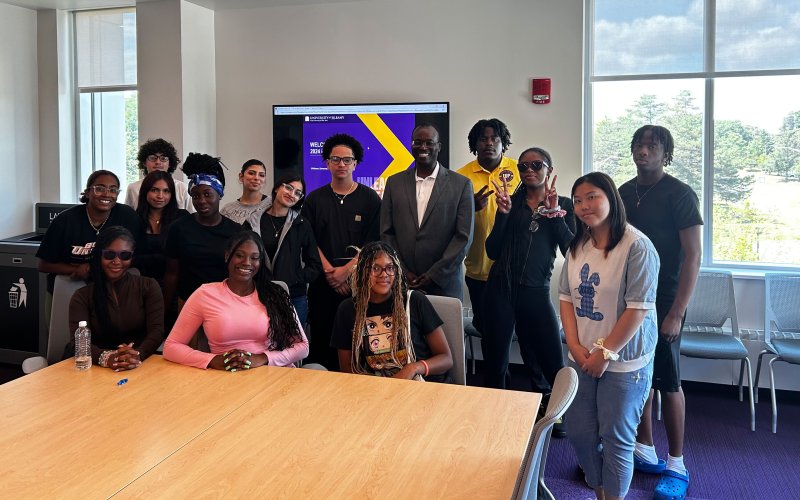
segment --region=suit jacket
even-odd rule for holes
[[[390,176],[385,187],[381,209],[381,239],[397,250],[403,266],[416,275],[427,273],[436,286],[427,291],[457,298],[463,301],[463,278],[462,265],[473,236],[474,201],[472,184],[469,179],[440,165],[431,195],[421,224],[418,224],[415,172],[414,168]]]

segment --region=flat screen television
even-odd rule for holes
[[[338,133],[348,134],[356,138],[364,147],[364,159],[356,168],[354,176],[357,181],[371,187],[381,194],[388,176],[406,169],[414,164],[410,151],[412,131],[418,124],[431,123],[438,129],[442,146],[438,161],[445,167],[449,167],[449,102],[420,102],[412,103],[297,105],[273,105],[273,136],[275,179],[288,171],[300,172],[304,178],[308,193],[330,182],[330,175],[322,158],[322,145],[327,138]]]

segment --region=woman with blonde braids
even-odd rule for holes
[[[385,243],[377,241],[366,244],[359,254],[355,271],[351,277],[352,296],[341,303],[337,311],[332,334],[331,347],[337,348],[341,372],[409,379],[421,378],[428,381],[446,382],[453,363],[448,343],[441,327],[443,323],[424,294],[418,291],[410,292],[395,250]]]

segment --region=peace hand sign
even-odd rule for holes
[[[493,179],[491,181],[495,188],[495,195],[499,213],[508,214],[511,209],[511,201],[510,197],[508,193],[508,187],[507,183],[505,179],[502,180],[502,186],[497,184]]]
[[[557,175],[554,175],[552,181],[548,187],[548,180],[550,179],[550,175],[548,174],[545,179],[545,194],[544,205],[545,209],[552,210],[558,206],[558,197],[557,192],[555,186]]]

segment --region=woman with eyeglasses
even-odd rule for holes
[[[487,314],[484,335],[485,384],[490,387],[508,388],[509,380],[508,368],[510,344],[515,331],[519,342],[520,352],[535,391],[547,395],[563,362],[558,320],[550,296],[550,282],[557,250],[564,254],[575,233],[575,222],[572,204],[568,197],[558,197],[552,159],[548,151],[533,146],[521,153],[517,165],[521,182],[515,194],[509,193],[506,185],[494,184],[497,210],[494,226],[486,241],[486,251],[489,258],[495,261],[491,267],[484,295],[484,310]]]
[[[289,288],[291,300],[300,319],[301,325],[305,325],[308,318],[308,308],[307,287],[322,273],[322,265],[311,225],[299,210],[305,191],[305,183],[300,175],[290,174],[277,180],[272,190],[272,202],[263,214],[253,213],[246,222],[256,233],[260,234],[267,253],[267,258],[263,264],[271,274],[272,279],[285,282]]]
[[[137,157],[140,170],[145,176],[155,171],[162,171],[172,175],[180,162],[176,149],[171,143],[160,138],[146,141],[140,148]],[[194,210],[186,183],[177,179],[173,181],[176,186],[174,193],[178,207],[192,213]],[[129,185],[126,191],[125,204],[135,209],[139,206],[140,195],[143,179]]]
[[[352,297],[344,300],[338,308],[333,327],[331,347],[337,349],[340,368],[342,372],[388,377],[445,382],[449,380],[448,372],[453,364],[451,352],[442,328],[443,323],[424,293],[415,290],[410,293],[406,277],[402,270],[396,251],[386,243],[377,241],[365,245],[359,253],[355,270],[351,279]]]
[[[58,215],[49,226],[36,255],[39,259],[38,268],[40,272],[48,273],[48,292],[46,307],[46,320],[48,324],[55,275],[65,275],[75,280],[85,280],[89,275],[89,262],[99,234],[104,227],[113,226],[123,226],[131,232],[138,243],[144,241],[144,234],[141,222],[135,211],[128,206],[116,203],[119,192],[119,179],[112,171],[98,170],[89,175],[85,188],[80,197],[81,204],[66,210]]]
[[[128,273],[135,250],[135,240],[129,230],[119,226],[108,226],[101,231],[90,264],[90,284],[74,292],[69,305],[69,326],[71,333],[76,330],[80,321],[86,321],[91,331],[93,363],[117,371],[136,368],[159,347],[164,337],[164,305],[160,287],[154,279]],[[65,351],[65,358],[74,355],[74,338]]]
[[[224,194],[225,179],[220,159],[206,154],[190,153],[184,163],[183,170],[189,179],[189,190],[196,212],[175,222],[171,228],[167,237],[165,251],[167,258],[167,263],[164,281],[164,293],[165,303],[169,308],[177,296],[178,311],[191,294],[203,284],[222,281],[228,274],[224,256],[228,240],[237,233],[244,231],[243,227],[219,213],[220,201]]]
[[[265,195],[261,192],[266,178],[266,167],[262,162],[256,159],[250,159],[244,163],[238,176],[240,185],[242,183],[242,193],[241,197],[226,204],[220,211],[221,214],[239,224],[243,224],[246,221],[253,215],[259,216],[269,207],[271,200],[269,196]]]
[[[178,207],[175,194],[176,185],[171,175],[166,172],[157,170],[148,174],[142,181],[136,212],[140,217],[145,228],[145,246],[138,251],[134,266],[139,269],[142,275],[155,278],[162,286],[166,267],[166,257],[165,252],[166,238],[173,223],[184,216],[189,215],[187,211]]]
[[[308,342],[287,295],[283,288],[271,282],[265,263],[267,258],[263,243],[254,231],[246,231],[233,236],[228,243],[224,257],[228,276],[224,281],[204,284],[189,297],[165,343],[164,358],[170,361],[203,369],[214,369],[234,372],[267,365],[278,366],[293,366],[308,355]],[[207,338],[210,352],[202,352],[187,345],[201,326]]]

